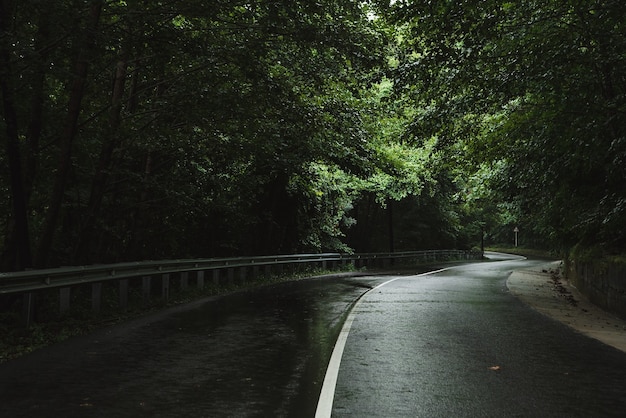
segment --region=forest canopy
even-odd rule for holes
[[[380,251],[477,247],[483,238],[492,243],[512,243],[513,228],[518,227],[524,244],[563,251],[578,246],[622,253],[626,244],[626,120],[626,5],[618,1],[506,2],[483,0],[426,2],[405,0],[348,2],[337,0],[198,1],[85,0],[81,1],[0,0],[0,140],[0,189],[7,198],[0,201],[1,270],[138,260],[332,251]]]

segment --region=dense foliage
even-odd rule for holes
[[[577,245],[599,247],[608,252],[622,251],[626,242],[626,140],[625,136],[626,111],[626,3],[614,1],[506,2],[468,1],[419,2],[397,1],[386,12],[401,30],[404,57],[395,74],[400,89],[413,98],[422,112],[413,122],[410,132],[416,137],[435,135],[443,148],[463,153],[465,162],[474,165],[473,183],[468,196],[470,203],[487,199],[500,208],[496,213],[501,221],[508,219],[508,231],[518,224],[529,242],[567,249]],[[473,210],[485,209],[484,202]]]
[[[317,251],[367,251],[478,246],[484,233],[493,241],[512,242],[512,229],[517,225],[526,244],[567,248],[579,244],[619,252],[626,244],[626,141],[624,137],[626,80],[626,5],[616,1],[504,2],[478,0],[426,2],[404,0],[359,2],[333,0],[305,1],[198,1],[86,0],[82,1],[0,0],[1,167],[0,189],[7,198],[0,202],[0,233],[3,270],[59,265],[144,259]]]
[[[2,42],[3,141],[10,146],[2,159],[13,166],[3,176],[2,189],[18,203],[12,210],[5,201],[2,234],[5,238],[5,265],[25,266],[151,258],[293,251],[309,246],[311,250],[336,246],[334,227],[347,207],[344,189],[335,190],[328,173],[335,167],[357,175],[365,175],[373,152],[364,133],[358,92],[380,60],[384,37],[371,26],[360,6],[331,0],[317,3],[261,1],[247,4],[235,1],[219,1],[209,7],[199,1],[100,1],[77,2],[3,1]]]

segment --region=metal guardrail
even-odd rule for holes
[[[343,256],[354,260],[358,260],[362,259],[369,260],[392,259],[417,259],[426,261],[431,260],[445,259],[449,258],[464,259],[480,258],[483,255],[479,252],[463,250],[426,250],[422,251],[411,251],[387,253],[365,253]]]
[[[425,261],[434,261],[447,258],[468,259],[477,257],[478,253],[461,250],[431,250],[408,252],[347,254],[331,253],[222,258],[130,262],[113,264],[55,268],[5,273],[0,273],[0,294],[20,293],[92,283],[141,277],[188,272],[258,267],[264,266],[312,263],[333,263],[362,262],[366,265],[370,262],[383,260],[415,258]]]
[[[102,282],[140,277],[178,273],[272,265],[336,261],[341,261],[342,257],[340,253],[325,253],[323,254],[310,254],[229,258],[148,261],[74,267],[66,267],[6,273],[0,273],[0,294],[19,293],[91,283]]]
[[[235,280],[235,271],[239,271],[239,280],[243,282],[259,275],[261,266],[266,274],[273,269],[290,265],[318,264],[324,269],[333,269],[340,265],[352,264],[357,267],[372,266],[385,268],[394,260],[403,260],[412,259],[423,262],[456,259],[479,259],[482,253],[458,250],[432,250],[409,252],[345,254],[334,253],[285,255],[227,258],[148,261],[74,267],[66,267],[5,273],[0,273],[0,295],[24,295],[24,314],[26,326],[31,322],[33,299],[33,294],[44,290],[58,289],[60,312],[69,311],[71,288],[91,284],[92,310],[96,312],[100,310],[103,282],[119,281],[120,308],[127,309],[129,279],[142,278],[142,294],[144,299],[150,298],[153,278],[160,278],[161,296],[167,300],[169,296],[170,276],[179,275],[181,289],[187,287],[190,273],[195,273],[195,280],[198,288],[204,288],[205,273],[212,272],[212,280],[217,285],[224,278],[222,272],[227,271],[226,278],[232,284]]]

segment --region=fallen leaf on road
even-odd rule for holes
[[[493,371],[497,371],[501,370],[501,367],[497,365],[496,366],[492,366],[488,368]]]

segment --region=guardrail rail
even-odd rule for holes
[[[217,285],[225,281],[231,284],[237,282],[242,283],[257,278],[261,274],[279,273],[287,266],[318,266],[323,270],[332,270],[351,264],[358,268],[365,267],[375,267],[384,268],[390,266],[395,260],[421,262],[431,262],[444,260],[477,259],[482,257],[482,253],[462,250],[430,250],[407,252],[348,254],[332,253],[225,258],[148,261],[22,271],[18,272],[0,273],[0,295],[23,295],[24,321],[27,326],[31,323],[34,300],[34,295],[38,292],[54,289],[59,290],[59,312],[69,311],[72,289],[80,286],[91,285],[91,299],[92,311],[99,312],[101,308],[102,290],[103,283],[115,281],[119,282],[119,301],[120,309],[124,310],[128,307],[129,280],[141,280],[141,291],[143,299],[149,299],[153,292],[153,282],[158,282],[161,298],[168,300],[172,278],[177,279],[180,289],[188,288],[192,280],[199,289],[204,288],[207,278]]]

